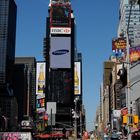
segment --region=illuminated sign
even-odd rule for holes
[[[123,116],[128,114],[128,110],[125,106],[125,108],[121,109],[121,115]]]
[[[71,1],[69,0],[50,0],[50,3],[60,3],[58,2],[62,3],[66,3]]]
[[[61,28],[57,27],[59,28],[55,27],[51,27],[51,34],[71,34],[71,28]]]
[[[46,80],[46,63],[44,62],[37,62],[36,67],[36,110],[42,112],[40,111],[44,111],[45,109],[45,94]]]
[[[32,138],[31,133],[29,132],[0,132],[0,140],[2,139],[3,140],[31,140]]]
[[[38,62],[36,68],[37,68],[36,73],[36,95],[40,96],[41,97],[39,98],[44,97],[45,91],[45,83],[46,85],[45,81],[46,71],[45,73],[46,64],[43,62]]]
[[[125,38],[115,38],[117,39],[113,39],[112,42],[112,54],[114,57],[124,59],[125,57],[126,43],[126,42]]]
[[[71,68],[71,38],[69,37],[51,37],[50,44],[50,67],[53,68]]]
[[[45,111],[45,98],[40,98],[42,99],[37,99],[36,101],[36,105],[37,111]]]
[[[81,63],[79,62],[75,62],[74,67],[74,94],[77,95],[81,95]]]
[[[126,49],[126,40],[123,38],[116,38],[118,39],[113,39],[112,42],[112,50],[120,49],[124,49],[122,50]]]
[[[131,63],[136,62],[139,60],[140,60],[140,46],[136,47],[134,47],[130,48],[130,61]]]

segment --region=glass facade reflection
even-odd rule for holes
[[[17,8],[15,3],[14,0],[1,0],[0,3],[0,88],[1,88],[8,83],[12,84],[12,79],[13,67],[15,55],[15,45],[16,27],[16,18]]]

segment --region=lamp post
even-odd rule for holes
[[[140,1],[140,0],[133,0],[129,0],[130,4],[130,9],[129,14],[127,27],[126,32],[126,46],[127,54],[126,58],[127,64],[127,101],[128,115],[130,115],[128,118],[128,124],[127,122],[128,130],[128,140],[131,140],[131,125],[130,127],[131,120],[131,116],[132,112],[131,103],[130,88],[130,62],[129,58],[130,60],[129,55],[130,57],[129,51],[130,47],[129,38],[129,30],[130,20],[132,8],[133,4],[137,3],[139,1]]]
[[[74,127],[75,139],[77,139],[77,118],[79,118],[78,114],[77,113],[77,103],[79,99],[79,97],[76,97],[74,100],[75,109],[74,110],[73,115],[74,113],[73,119],[74,117]]]
[[[127,49],[127,101],[128,113],[130,116],[131,112],[131,105],[130,100],[131,102],[130,93],[130,66],[129,57],[129,53],[130,43],[129,45],[128,31],[126,34]],[[130,117],[128,117],[128,125],[127,123],[128,129],[128,140],[131,140],[131,129],[129,125],[130,123]]]

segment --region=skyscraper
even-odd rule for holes
[[[23,115],[27,115],[32,116],[33,110],[35,107],[35,74],[36,70],[35,72],[36,61],[35,57],[16,57],[15,60],[15,66],[14,73],[15,71],[14,80],[14,91],[18,104],[18,111],[19,120],[20,122],[23,116]]]
[[[15,56],[15,46],[16,28],[16,20],[17,8],[16,4],[14,0],[1,0],[0,3],[0,96],[4,90],[5,92],[4,87],[5,89],[6,85],[10,85],[11,87],[12,83],[13,68]],[[3,94],[5,94],[4,92]]]
[[[122,32],[126,32],[128,25],[129,16],[130,16],[129,27],[128,31],[130,42],[131,40],[131,47],[132,47],[136,46],[140,44],[140,14],[139,5],[137,4],[133,4],[132,6],[131,15],[130,12],[131,5],[129,1],[131,0],[120,0],[120,4],[119,17],[118,35],[119,37]]]
[[[0,106],[1,114],[4,115],[7,120],[8,121],[5,129],[9,131],[15,131],[17,126],[17,103],[15,98],[13,95],[13,87],[12,89],[13,83],[13,73],[14,69],[15,51],[15,46],[16,28],[16,24],[17,8],[16,4],[14,0],[0,0]]]

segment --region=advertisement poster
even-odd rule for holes
[[[125,38],[115,38],[117,39],[113,39],[112,42],[112,55],[116,57],[117,58],[123,58],[124,60],[126,47],[126,42]]]
[[[45,98],[40,98],[42,99],[37,99],[36,102],[36,108],[37,112],[44,112],[45,110]]]
[[[79,62],[75,62],[74,69],[74,94],[77,95],[81,95],[81,63]]]
[[[138,61],[139,59],[140,61],[140,46],[135,47],[131,48],[130,49],[130,62],[133,63]]]
[[[71,38],[69,37],[51,37],[51,41],[49,42],[51,42],[50,51],[50,67],[55,69],[56,68],[71,68]]]
[[[36,67],[36,110],[39,112],[41,112],[45,110],[45,94],[46,80],[46,66],[45,62],[37,62]]]

